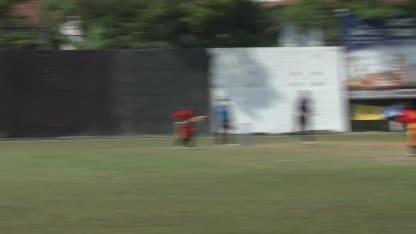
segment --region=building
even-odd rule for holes
[[[41,12],[41,5],[40,0],[28,0],[30,1],[25,1],[16,3],[12,8],[12,10],[13,14],[19,18],[20,23],[35,26],[39,26],[43,24],[44,22]]]

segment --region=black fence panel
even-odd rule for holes
[[[91,135],[111,133],[114,124],[112,119],[110,83],[111,75],[111,53],[102,51],[46,51],[24,50],[5,51],[7,58],[2,65],[5,76],[1,78],[7,83],[8,95],[8,121],[7,132],[10,137],[43,137],[73,135]]]
[[[113,72],[117,111],[118,132],[122,134],[162,134],[171,133],[172,123],[168,115],[183,106],[187,106],[192,107],[197,114],[207,115],[209,103],[208,74],[209,58],[205,49],[154,49],[150,50],[117,50],[114,60]],[[201,126],[201,131],[205,132],[207,129],[206,123]]]
[[[17,137],[42,137],[117,134],[162,134],[171,133],[172,125],[168,115],[183,106],[192,106],[197,114],[207,115],[209,102],[208,87],[208,55],[204,49],[156,49],[150,50],[75,51],[0,50],[0,136]],[[208,130],[205,123],[201,130]]]
[[[9,56],[8,55],[7,51],[1,49],[0,54],[0,137],[4,137],[8,135],[8,129],[11,121],[10,120],[12,116],[11,110],[13,107],[10,103],[10,90],[8,82],[8,76],[9,78],[7,64],[6,62]]]

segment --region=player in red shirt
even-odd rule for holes
[[[401,113],[396,119],[396,121],[404,124],[406,129],[408,145],[411,151],[411,153],[410,151],[411,156],[416,156],[416,110],[411,107],[408,104]]]
[[[188,147],[192,139],[193,133],[197,130],[195,126],[192,121],[192,120],[195,116],[191,108],[187,107],[183,107],[182,109],[171,114],[170,117],[176,120],[175,125],[175,132],[177,139],[178,140],[182,141],[182,143],[184,147]]]

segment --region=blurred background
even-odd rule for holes
[[[213,100],[217,98],[229,98],[235,132],[239,132],[239,126],[250,124],[254,133],[286,133],[295,131],[293,116],[297,92],[310,90],[314,108],[313,131],[391,131],[401,128],[393,125],[383,113],[385,108],[404,103],[413,103],[416,97],[416,78],[414,74],[416,63],[416,46],[415,1],[404,0],[162,0],[0,0],[0,131],[4,137],[42,137],[75,135],[166,134],[171,132],[171,121],[167,116],[184,105],[191,106],[201,115],[209,115]],[[200,127],[207,134],[210,127],[207,123]]]

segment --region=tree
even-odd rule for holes
[[[286,25],[294,25],[298,27],[301,31],[305,31],[313,29],[318,29],[323,31],[325,38],[324,37],[325,44],[330,45],[337,44],[339,37],[340,33],[338,20],[334,11],[333,12],[334,8],[330,1],[320,0],[301,0],[295,4],[284,7],[279,10],[281,22],[285,22]]]
[[[271,23],[267,18],[258,5],[250,1],[242,0],[159,0],[155,1],[141,0],[93,0],[43,0],[43,6],[49,19],[56,24],[63,23],[68,16],[79,16],[83,22],[82,26],[87,36],[87,42],[85,46],[89,48],[136,48],[159,47],[207,47],[230,46],[254,46],[272,44],[266,34],[274,31],[270,28]]]
[[[261,9],[259,5],[250,1],[232,0],[200,0],[186,6],[187,12],[186,16],[183,20],[189,25],[190,32],[197,40],[200,46],[207,47],[234,47],[239,46],[243,47],[250,46],[259,46],[273,44],[275,40],[269,41],[265,40],[268,27],[274,24],[267,16],[266,12]]]
[[[0,22],[3,24],[9,21],[12,17],[11,10],[10,10],[12,5],[18,1],[14,0],[0,0]]]
[[[14,15],[12,9],[13,5],[23,1],[24,0],[0,0],[0,47],[28,48],[32,48],[37,46],[39,32],[36,27],[34,27],[23,22],[18,16]]]

